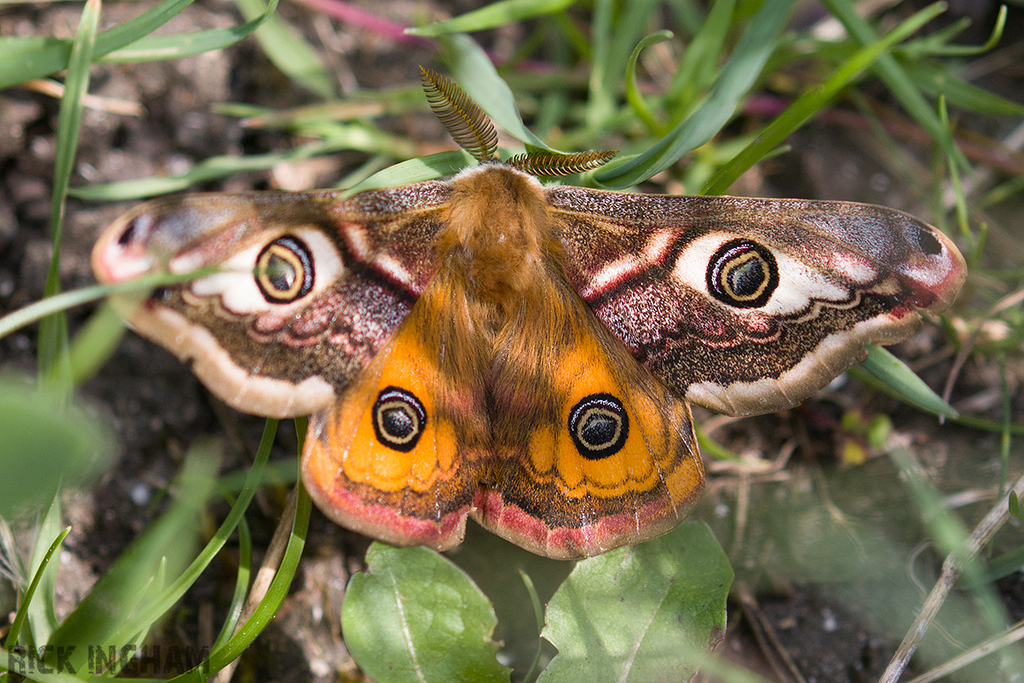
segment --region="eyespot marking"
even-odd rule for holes
[[[426,411],[421,401],[412,393],[397,387],[391,386],[382,390],[375,401],[372,412],[373,427],[378,442],[391,449],[401,452],[409,452],[415,447],[424,431],[427,421]]]
[[[927,255],[932,256],[937,255],[942,253],[942,245],[932,232],[921,228],[918,231],[918,243],[921,250]]]
[[[769,249],[752,241],[739,239],[730,241],[722,245],[709,261],[706,279],[708,290],[716,299],[728,305],[741,308],[755,308],[763,306],[768,302],[779,283],[779,270],[775,257]]]
[[[276,239],[264,247],[257,258],[255,280],[265,299],[271,303],[290,303],[308,294],[313,287],[314,279],[314,269],[310,248],[301,240],[289,234]]]
[[[628,439],[629,427],[628,415],[621,401],[606,392],[586,396],[571,409],[568,419],[568,430],[579,454],[586,459],[597,460],[611,456],[620,451]]]

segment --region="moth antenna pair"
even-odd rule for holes
[[[439,73],[421,66],[421,80],[430,107],[457,144],[482,163],[496,162],[497,134],[492,122],[478,105],[456,84]],[[514,168],[534,176],[559,177],[592,170],[604,164],[616,155],[617,151],[592,151],[567,154],[526,152],[510,158],[506,163]]]

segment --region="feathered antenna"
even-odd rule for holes
[[[584,172],[598,167],[604,164],[616,155],[617,151],[602,151],[580,152],[568,154],[540,153],[528,153],[520,154],[508,159],[507,163],[517,169],[535,176],[558,177]]]
[[[457,143],[480,162],[496,161],[497,134],[492,123],[480,107],[455,83],[434,71],[421,66],[421,80],[430,107]],[[517,169],[535,176],[558,177],[587,171],[599,167],[616,155],[617,151],[594,151],[568,154],[548,153],[524,153],[511,158],[507,163]]]
[[[440,74],[421,66],[421,79],[429,105],[453,138],[461,147],[482,162],[494,160],[497,147],[497,134],[491,122],[484,112],[454,83]]]

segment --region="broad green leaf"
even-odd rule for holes
[[[366,553],[367,571],[354,576],[349,584],[342,609],[342,625],[347,645],[354,659],[365,672],[380,683],[396,683],[404,681],[447,683],[451,681],[509,681],[509,671],[495,660],[498,646],[491,638],[496,622],[493,610],[486,598],[463,571],[436,552],[421,547],[398,548],[375,542]]]
[[[51,395],[17,378],[5,377],[0,382],[0,473],[0,516],[7,517],[26,507],[40,508],[53,499],[60,486],[83,484],[106,469],[111,458],[113,438],[104,425],[73,404],[66,408]]]
[[[725,603],[734,574],[725,555],[709,528],[701,522],[686,522],[669,534],[637,546],[624,548],[580,562],[549,603],[543,636],[560,650],[539,679],[539,683],[555,683],[564,681],[613,682],[686,681],[695,673],[697,662],[725,635]]]

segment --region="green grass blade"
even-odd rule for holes
[[[935,140],[941,142],[946,136],[943,125],[934,109],[928,102],[898,61],[891,55],[886,54],[879,57],[874,69],[877,74],[899,100],[910,115],[932,135]],[[846,0],[824,0],[824,3],[843,25],[852,37],[862,45],[867,45],[876,41],[878,37],[868,22],[859,16],[851,3]],[[955,150],[957,164],[966,166],[967,162],[962,153]],[[946,5],[940,2],[931,6],[945,10]]]
[[[448,152],[443,152],[408,160],[388,167],[372,175],[345,192],[346,197],[360,191],[391,187],[449,176],[473,164],[475,160],[467,151],[459,150]]]
[[[212,651],[208,660],[201,665],[181,675],[171,679],[169,683],[205,683],[209,674],[220,670],[239,657],[243,652],[273,619],[287,595],[299,563],[304,545],[312,506],[311,500],[303,487],[299,485],[296,490],[294,518],[290,538],[282,560],[264,598],[248,620],[223,647]]]
[[[56,580],[59,563],[44,572],[36,592],[35,600],[24,600],[28,605],[28,622],[30,633],[26,641],[35,647],[47,642],[53,631],[57,629],[60,623],[56,613]],[[44,560],[49,554],[52,543],[48,544],[46,539],[55,539],[62,536],[62,515],[61,492],[57,493],[40,524],[30,560],[30,573],[35,573],[43,567]]]
[[[669,31],[665,30],[647,36],[637,44],[629,59],[626,72],[626,99],[636,114],[653,133],[664,133],[663,127],[656,119],[644,99],[637,86],[636,71],[636,64],[642,51],[647,47],[671,39],[674,35]]]
[[[88,91],[89,75],[101,6],[100,0],[86,0],[71,51],[63,96],[61,100],[56,137],[56,151],[50,222],[52,245],[52,254],[43,297],[52,296],[60,292],[59,267],[66,197],[77,149],[83,111],[82,98]],[[62,313],[55,313],[41,321],[39,335],[39,371],[41,383],[47,383],[60,394],[70,391],[72,385],[68,351],[67,320]]]
[[[525,125],[520,115],[511,90],[498,74],[486,53],[468,36],[461,34],[445,35],[440,38],[444,51],[443,56],[451,77],[485,112],[493,121],[511,135],[529,147],[556,153],[563,153],[548,145],[533,134]]]
[[[469,33],[493,28],[514,22],[561,11],[571,5],[574,0],[501,0],[447,20],[435,22],[423,27],[406,29],[405,33],[425,37],[435,37],[452,33]]]
[[[804,93],[764,129],[751,144],[721,170],[705,185],[700,194],[722,194],[743,173],[755,164],[829,102],[854,79],[870,67],[895,44],[909,36],[941,12],[941,8],[933,5],[907,19],[882,39],[859,50],[833,73],[824,83]]]
[[[329,99],[337,98],[338,94],[333,81],[316,52],[293,27],[288,24],[278,15],[272,15],[276,0],[268,4],[262,0],[235,0],[236,5],[246,19],[253,21],[262,18],[261,24],[255,34],[264,52],[274,65],[283,73],[322,98]]]
[[[750,22],[727,64],[723,68],[705,100],[691,115],[657,143],[641,154],[618,164],[611,163],[592,174],[595,181],[607,187],[622,188],[634,185],[669,167],[687,152],[711,139],[732,116],[741,98],[749,89],[760,74],[788,20],[793,0],[767,0]]]
[[[882,347],[871,345],[868,349],[868,356],[862,361],[861,366],[881,381],[903,399],[925,410],[941,416],[956,417],[957,413],[949,404],[944,401],[905,364]]]
[[[219,461],[219,445],[209,439],[192,447],[172,490],[177,492],[170,508],[124,551],[52,636],[48,644],[64,648],[83,643],[105,648],[113,647],[118,650],[163,614],[150,608],[151,595],[159,586],[158,580],[167,573],[168,565],[176,574],[178,565],[185,565],[196,537],[199,517],[215,486],[215,476]],[[89,669],[89,654],[85,648],[77,648],[66,660],[76,671]]]
[[[5,648],[8,652],[12,652],[18,644],[22,629],[27,620],[31,620],[33,611],[43,619],[37,622],[40,629],[33,627],[29,644],[34,646],[36,642],[44,642],[49,634],[46,627],[51,626],[50,620],[55,618],[53,598],[54,579],[57,565],[50,565],[53,555],[71,530],[71,527],[66,527],[49,543],[34,569],[31,582],[21,597],[21,605],[6,635]],[[41,528],[37,542],[49,537]],[[59,503],[55,501],[50,510],[60,509]],[[42,586],[40,599],[36,600],[36,592]],[[45,586],[49,583],[49,591]]]
[[[970,26],[971,21],[966,18],[932,34],[917,40],[909,42],[898,51],[901,56],[915,58],[945,56],[971,56],[985,53],[996,48],[1004,32],[1008,10],[1006,5],[1001,5],[989,37],[986,42],[978,46],[949,44],[958,34]]]
[[[225,177],[242,172],[264,170],[283,162],[300,160],[344,150],[358,150],[373,153],[388,150],[412,151],[399,141],[362,125],[338,125],[333,128],[331,139],[307,143],[289,150],[244,156],[223,155],[209,158],[199,163],[181,175],[137,179],[73,189],[70,194],[78,198],[99,201],[114,201],[145,198],[185,189],[195,184]]]
[[[125,333],[125,327],[120,317],[109,302],[105,302],[100,308],[96,310],[72,341],[69,352],[69,362],[73,383],[77,386],[92,376],[111,356],[119,344]]]
[[[256,457],[246,479],[246,483],[225,519],[209,542],[185,570],[166,588],[158,595],[144,605],[139,617],[125,622],[113,635],[115,640],[125,638],[141,628],[148,625],[149,619],[146,615],[162,615],[172,607],[194,583],[231,536],[251,502],[262,478],[263,469],[268,459],[275,436],[278,422],[272,419],[267,419]]]
[[[673,117],[673,124],[677,124],[691,109],[699,93],[703,92],[711,83],[728,37],[736,0],[717,0],[711,7],[705,19],[685,51],[666,93],[666,104]]]
[[[0,90],[33,78],[46,76],[68,68],[72,40],[41,36],[0,38]],[[157,6],[130,20],[99,33],[96,37],[93,55],[98,58],[142,38],[160,27],[187,7],[194,0],[165,0]]]
[[[585,119],[587,129],[593,134],[611,126],[615,120],[623,81],[627,73],[629,57],[646,33],[649,20],[657,0],[635,0],[627,3],[601,2],[595,10],[592,28],[592,39],[594,43],[590,80],[590,93]]]
[[[925,62],[913,62],[904,67],[910,78],[926,93],[936,98],[943,96],[951,105],[968,110],[992,115],[1024,116],[1024,106],[956,78],[948,68]]]
[[[243,612],[252,576],[253,560],[253,547],[250,529],[243,515],[239,520],[238,527],[238,543],[239,563],[235,587],[227,612],[227,617],[217,638],[211,648],[211,652],[223,646],[234,633]]]
[[[146,35],[121,48],[107,54],[96,61],[107,63],[124,63],[172,59],[189,56],[227,47],[247,37],[263,24],[275,12],[278,0],[271,0],[263,14],[237,26],[169,35]]]
[[[207,268],[183,274],[174,274],[162,273],[144,276],[131,281],[110,285],[95,285],[62,293],[33,303],[0,318],[0,339],[24,327],[38,321],[49,314],[101,299],[112,294],[119,293],[145,291],[161,286],[185,282],[214,273],[216,269]]]
[[[594,0],[591,21],[591,32],[590,69],[588,86],[589,96],[585,114],[585,127],[589,130],[598,130],[602,122],[612,114],[613,104],[606,85],[610,78],[608,74],[609,64],[608,54],[611,48],[611,36],[615,3],[613,0]]]

